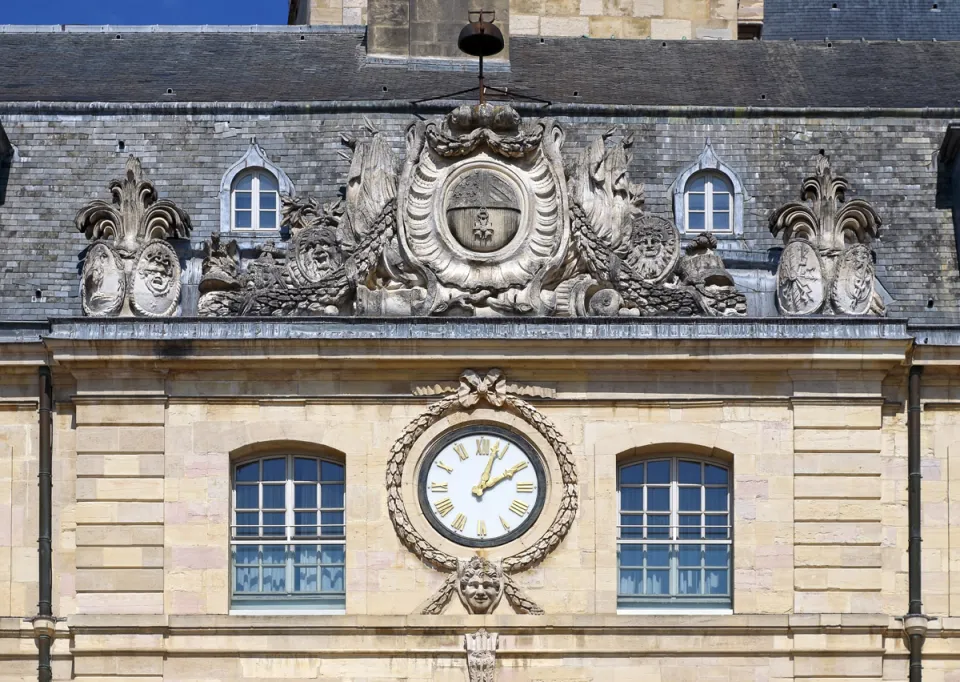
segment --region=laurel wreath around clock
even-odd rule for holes
[[[470,369],[461,374],[458,392],[434,402],[408,424],[391,448],[386,477],[388,511],[395,530],[404,545],[421,560],[439,571],[456,572],[458,558],[435,547],[414,528],[407,514],[401,493],[402,472],[411,449],[425,431],[454,409],[468,409],[485,399],[492,407],[510,409],[543,436],[555,453],[560,467],[563,492],[558,510],[551,525],[534,544],[502,560],[503,573],[517,573],[535,566],[557,547],[570,530],[578,508],[577,475],[571,450],[551,420],[529,403],[506,391],[506,383],[502,371],[493,368],[483,377]]]

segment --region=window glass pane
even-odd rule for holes
[[[685,484],[701,484],[701,466],[699,462],[681,461],[678,464],[678,470],[679,482]]]
[[[665,487],[659,488],[647,487],[647,509],[650,511],[669,511],[669,507],[670,489]]]
[[[643,463],[622,467],[620,471],[620,480],[621,484],[643,484]]]
[[[679,511],[699,511],[701,508],[701,487],[679,487]]]
[[[236,470],[236,481],[241,482],[255,482],[259,480],[259,462],[255,461],[244,465],[238,466]]]
[[[714,212],[713,217],[713,230],[729,230],[729,212]]]
[[[262,507],[265,509],[285,509],[285,485],[262,485],[263,493]]]
[[[239,536],[254,536],[259,535],[258,525],[259,520],[257,512],[236,513],[236,534]]]
[[[713,196],[713,206],[714,210],[725,211],[729,211],[730,199],[730,195],[724,192],[718,190],[719,188],[715,186]]]
[[[318,556],[317,547],[316,545],[295,545],[294,548],[296,564],[316,564]]]
[[[684,567],[699,567],[701,564],[701,545],[679,545],[679,566]]]
[[[316,482],[318,473],[318,463],[316,459],[299,458],[295,458],[295,479],[298,481],[311,481]]]
[[[692,211],[705,211],[705,195],[701,193],[688,193],[688,209]]]
[[[321,552],[320,563],[324,565],[341,565],[345,564],[345,547],[341,544],[336,545],[321,545]]]
[[[725,567],[729,566],[729,557],[730,547],[727,545],[706,545],[705,550],[705,559],[704,563],[706,566],[721,567]]]
[[[619,590],[620,594],[631,595],[637,595],[642,594],[643,576],[643,569],[635,569],[631,570],[620,570],[620,583]]]
[[[699,539],[701,536],[701,517],[698,513],[691,515],[680,515],[679,520],[680,529],[679,530],[679,539]]]
[[[253,567],[237,567],[236,572],[235,592],[258,592],[259,568],[255,566]]]
[[[695,595],[701,593],[700,586],[700,578],[701,576],[700,569],[694,569],[690,570],[679,570],[678,593],[682,595]]]
[[[327,509],[331,508],[339,509],[344,507],[344,484],[321,484],[321,507]]]
[[[260,196],[260,210],[267,210],[265,209],[276,210],[276,204],[277,194],[274,192],[267,192],[261,191]]]
[[[260,185],[260,190],[271,190],[275,192],[278,190],[278,184],[276,178],[272,174],[265,172],[259,173]]]
[[[238,178],[235,182],[235,188],[241,190],[248,190],[252,189],[253,173],[248,173]]]
[[[661,460],[647,463],[647,482],[655,484],[666,484],[670,482],[670,460]]]
[[[643,514],[639,515],[621,515],[621,523],[620,536],[625,539],[634,538],[643,538],[643,532],[642,526],[643,522]]]
[[[705,214],[702,212],[689,211],[688,214],[688,229],[693,230],[705,230]]]
[[[252,485],[238,485],[236,488],[236,509],[254,509],[258,508],[258,487],[256,484]]]
[[[338,464],[326,461],[321,461],[321,480],[325,482],[344,482],[344,467]]]
[[[648,526],[647,533],[647,537],[651,539],[669,539],[669,525],[670,519],[669,515],[647,515],[647,522]]]
[[[284,481],[286,477],[286,462],[285,458],[263,460],[263,481]]]
[[[717,173],[718,174],[712,174],[709,179],[713,186],[713,190],[714,194],[719,193],[733,194],[733,190],[732,186],[725,175]]]
[[[284,512],[263,512],[263,535],[279,535],[281,536],[285,534],[285,516]]]
[[[285,564],[285,547],[282,545],[264,545],[262,548],[262,562],[264,565],[273,564]]]
[[[625,511],[636,511],[643,510],[643,488],[624,488],[620,490],[621,505],[621,509]]]
[[[727,488],[708,488],[705,489],[706,503],[706,511],[727,511]]]
[[[655,595],[666,595],[669,591],[669,571],[665,570],[647,570],[646,579],[646,594]]]
[[[321,512],[321,535],[327,536],[331,535],[336,536],[340,536],[344,535],[343,522],[343,512]]]
[[[709,569],[705,571],[706,575],[705,586],[705,593],[711,595],[722,595],[729,594],[729,589],[727,584],[728,580],[728,570],[715,570]]]
[[[306,508],[313,509],[317,507],[317,488],[316,484],[309,483],[307,484],[295,484],[295,508],[301,509]]]
[[[708,484],[726,484],[728,481],[728,471],[724,468],[708,464],[705,467],[705,482]]]
[[[669,567],[669,545],[646,545],[646,565],[649,567]]]
[[[727,515],[720,515],[708,514],[706,517],[706,524],[708,527],[706,531],[706,537],[709,539],[727,539],[729,532],[727,528],[721,527],[709,528],[712,526],[727,526]]]
[[[321,591],[327,591],[340,592],[344,591],[344,567],[321,567]]]
[[[317,517],[316,512],[295,512],[295,525],[296,523],[295,535],[302,536],[313,536],[317,535],[316,525]]]
[[[304,567],[297,567],[295,571],[295,585],[294,590],[297,592],[317,592],[318,567],[314,566],[306,566]]]
[[[260,211],[260,218],[259,229],[272,229],[276,227],[276,214],[275,210],[270,210],[268,211]]]
[[[240,228],[252,228],[252,222],[251,213],[248,211],[242,211],[238,210],[235,214],[235,227]]]
[[[691,180],[687,186],[688,191],[696,191],[703,192],[705,188],[706,180],[705,176],[701,176]]]
[[[235,208],[239,210],[251,210],[252,197],[251,193],[247,192],[234,192],[235,202]]]
[[[235,559],[238,564],[258,564],[259,547],[255,545],[240,545],[235,548]]]
[[[285,592],[285,572],[286,570],[284,566],[274,567],[270,567],[264,566],[262,570],[263,576],[263,592]]]
[[[621,567],[642,567],[643,563],[643,546],[638,544],[622,544],[619,548],[619,562]]]

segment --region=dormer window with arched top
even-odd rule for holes
[[[294,193],[294,187],[286,174],[269,160],[261,147],[253,140],[245,155],[226,172],[222,179],[220,188],[221,210],[220,233],[237,232],[263,233],[278,232],[280,225],[280,195]]]
[[[743,234],[743,187],[736,173],[716,156],[711,144],[707,142],[699,158],[678,175],[671,188],[674,202],[674,210],[677,227],[682,233],[694,236],[706,232],[712,233],[719,239]]]

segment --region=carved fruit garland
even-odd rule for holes
[[[535,566],[557,547],[571,528],[578,506],[577,476],[571,450],[551,420],[530,404],[515,395],[507,393],[503,373],[495,368],[483,377],[470,369],[461,374],[459,392],[432,403],[422,413],[409,423],[392,447],[386,473],[387,505],[394,528],[404,545],[421,560],[441,572],[456,572],[458,558],[435,547],[416,530],[408,517],[402,497],[402,472],[412,447],[425,431],[454,409],[470,409],[482,399],[495,408],[505,408],[515,413],[544,437],[556,454],[560,468],[563,490],[558,511],[551,525],[534,544],[502,561],[503,573],[517,573]],[[518,611],[525,613],[543,613],[536,605],[522,596],[514,582],[507,579],[505,586],[505,596]],[[424,608],[423,613],[440,613],[453,594],[446,582],[439,594]]]

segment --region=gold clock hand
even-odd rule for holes
[[[488,490],[504,480],[510,479],[519,471],[527,466],[526,462],[522,462],[507,470],[502,474],[487,482],[483,486],[483,490]]]
[[[495,456],[490,455],[486,466],[478,484],[472,488],[472,493],[478,497],[482,497],[483,492],[492,472],[492,467],[496,458]]]

